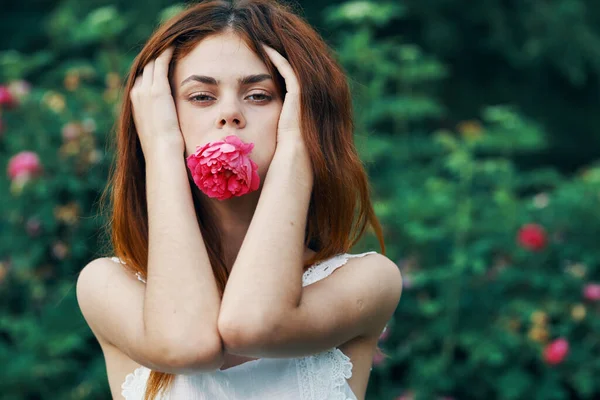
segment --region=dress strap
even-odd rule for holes
[[[316,282],[330,275],[338,268],[346,264],[347,261],[351,258],[355,258],[362,257],[369,254],[375,254],[375,251],[368,252],[357,254],[342,253],[321,262],[314,264],[305,271],[303,277],[303,287]]]
[[[139,272],[136,272],[135,275],[140,282],[146,283],[146,281],[141,275]],[[111,257],[111,260],[118,263],[122,264],[126,264],[118,257]]]

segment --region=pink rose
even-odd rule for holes
[[[569,351],[569,344],[567,340],[563,338],[559,338],[548,344],[545,348],[543,352],[543,357],[546,363],[552,365],[560,364],[564,360],[567,355]]]
[[[216,141],[197,147],[195,152],[187,157],[186,162],[195,183],[199,189],[209,197],[225,200],[235,196],[242,196],[259,188],[260,180],[258,173],[258,166],[248,155],[254,147],[253,143],[246,144],[233,134],[222,140]]]
[[[11,158],[8,165],[8,175],[11,180],[15,179],[19,176],[24,175],[30,176],[39,174],[42,170],[42,169],[38,155],[34,152],[28,151],[22,151]]]
[[[600,299],[600,284],[596,283],[590,283],[584,286],[583,295],[585,299],[592,301],[599,301]]]

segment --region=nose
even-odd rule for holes
[[[240,109],[240,107],[235,100],[222,104],[217,117],[216,122],[216,127],[221,129],[227,127],[240,129],[245,126],[245,120]]]

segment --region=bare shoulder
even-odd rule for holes
[[[373,316],[373,323],[368,325],[371,329],[364,336],[378,338],[385,326],[393,315],[400,301],[403,285],[402,276],[399,267],[391,260],[386,256],[379,253],[374,253],[362,257],[358,257],[350,260],[354,265],[349,265],[347,270],[348,278],[354,280],[355,284],[365,286],[378,298],[374,303],[379,305],[376,312]]]
[[[76,294],[81,312],[104,351],[118,349],[121,354],[138,364],[157,371],[175,374],[203,371],[212,371],[222,364],[219,352],[215,351],[214,342],[204,341],[197,345],[191,332],[189,339],[179,337],[175,340],[168,340],[168,332],[173,327],[165,326],[158,334],[150,335],[146,329],[144,318],[146,285],[138,280],[133,274],[119,263],[105,257],[93,260],[84,267],[78,277],[76,287]],[[107,356],[107,363],[112,359]]]
[[[76,294],[79,306],[82,313],[92,332],[95,336],[103,350],[114,347],[101,332],[100,324],[97,320],[98,314],[98,305],[106,301],[106,295],[109,288],[121,287],[125,284],[131,287],[137,287],[138,290],[142,290],[129,275],[122,266],[107,257],[100,257],[89,262],[80,272],[78,276],[76,288]],[[112,294],[122,294],[123,292],[117,293],[113,291]]]

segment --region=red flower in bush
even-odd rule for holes
[[[547,236],[545,231],[543,227],[537,224],[527,224],[522,226],[518,233],[518,242],[521,246],[525,248],[533,251],[537,251],[541,250],[546,246],[547,240]]]
[[[596,283],[591,283],[584,286],[583,295],[586,300],[595,301],[599,301],[600,299],[600,284]]]
[[[569,351],[569,344],[567,340],[563,338],[559,338],[548,344],[545,348],[543,352],[543,356],[546,363],[552,365],[560,364],[564,360],[567,355]]]
[[[10,107],[14,107],[16,105],[16,101],[14,97],[7,87],[5,86],[0,86],[0,106]]]

